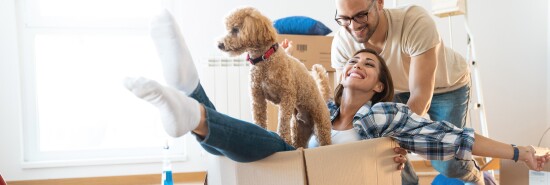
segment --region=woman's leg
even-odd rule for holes
[[[206,107],[216,110],[215,106],[213,104],[209,99],[200,82],[199,83],[198,85],[190,95],[188,96],[196,100],[200,103],[202,104]]]
[[[216,109],[205,93],[199,81],[198,74],[190,53],[183,37],[180,32],[177,24],[168,11],[164,11],[161,15],[157,16],[151,23],[151,36],[157,50],[162,66],[164,78],[167,84],[172,87],[182,91],[207,107],[214,109]],[[208,152],[215,155],[222,155],[222,153],[215,149],[203,144],[200,145]]]
[[[199,123],[201,118],[200,105],[197,101],[188,97],[179,90],[170,87],[166,87],[153,80],[142,78],[127,78],[124,84],[126,88],[139,98],[143,99],[156,106],[159,110],[164,129],[167,134],[173,137],[179,137],[196,128]]]
[[[195,90],[199,83],[198,74],[188,48],[176,22],[168,11],[164,10],[161,14],[156,17],[151,23],[151,29],[150,31],[152,39],[155,45],[162,64],[163,73],[166,83],[170,86],[179,90],[184,91],[186,95],[190,95]]]
[[[193,130],[198,136],[202,136],[204,139],[199,142],[203,145],[209,146],[216,149],[226,156],[235,161],[242,162],[250,162],[262,159],[277,152],[296,150],[292,146],[288,144],[277,134],[273,132],[265,130],[257,125],[248,122],[233,118],[209,108],[205,107],[202,117],[205,121],[200,123],[197,129]]]
[[[172,87],[182,91],[187,95],[193,98],[207,107],[214,109],[216,108],[214,106],[207,96],[201,84],[200,85],[198,74],[190,53],[183,36],[181,34],[177,24],[169,12],[165,10],[151,22],[151,36],[157,50],[162,65],[163,75],[167,84]]]
[[[294,150],[294,148],[282,140],[276,133],[270,132],[254,124],[233,118],[218,112],[213,109],[201,105],[194,99],[187,96],[180,91],[170,87],[165,87],[154,81],[143,78],[137,79],[128,79],[125,84],[127,88],[140,98],[146,100],[159,108],[162,118],[165,131],[170,135],[174,137],[179,137],[191,131],[197,135],[201,143],[215,150],[216,154],[220,153],[236,161],[243,162],[249,162],[262,159],[276,152]]]
[[[216,110],[215,107],[206,94],[202,86],[199,81],[199,83],[195,90],[188,96],[196,100],[200,103],[205,107],[215,110]],[[223,153],[215,148],[212,147],[201,142],[200,142],[204,136],[202,137],[194,132],[197,140],[199,141],[204,150],[205,150],[211,154],[216,155],[224,155]]]

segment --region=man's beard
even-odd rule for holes
[[[378,11],[375,10],[375,12],[373,12],[375,16],[371,17],[376,19],[376,21],[375,22],[371,24],[367,24],[367,22],[362,28],[361,26],[361,30],[368,29],[368,30],[364,35],[364,37],[360,38],[353,34],[353,30],[352,30],[348,27],[346,27],[347,31],[351,34],[354,40],[358,43],[365,43],[369,41],[369,40],[373,35],[378,26],[380,17],[378,15]]]
[[[373,35],[376,28],[376,25],[372,30],[368,25],[364,25],[366,26],[361,29],[368,29],[368,30],[364,35],[366,36],[359,38],[361,37],[358,37],[354,34],[350,32],[352,32],[349,28],[348,31],[352,36],[354,40],[358,43],[364,43],[368,42],[368,41],[372,36]]]

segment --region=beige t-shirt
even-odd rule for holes
[[[435,86],[434,93],[439,93],[451,91],[459,88],[470,82],[467,61],[459,54],[451,49],[444,46],[436,27],[435,23],[426,10],[418,6],[413,5],[396,9],[384,9],[384,13],[388,20],[388,27],[387,39],[380,55],[384,58],[393,78],[396,93],[403,92],[409,92],[409,70],[411,57],[417,56],[432,48],[436,47],[437,66],[435,76]],[[356,51],[366,48],[363,43],[357,43],[343,26],[335,35],[332,43],[331,60],[333,68],[340,70]]]

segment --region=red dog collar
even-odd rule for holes
[[[269,59],[270,56],[277,51],[278,47],[278,43],[276,43],[272,45],[269,50],[264,53],[265,54],[257,58],[251,59],[249,54],[247,54],[247,56],[246,60],[250,62],[253,65],[257,64],[259,62],[263,61],[267,59]]]

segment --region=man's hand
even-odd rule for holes
[[[289,39],[284,39],[280,44],[281,46],[285,51],[288,55],[292,55],[292,54],[294,50],[292,43],[292,41],[287,40]]]
[[[404,156],[407,154],[407,150],[404,149],[400,147],[395,147],[394,150],[395,154],[396,153],[400,155],[394,157],[394,162],[398,163],[397,170],[403,170],[405,165],[405,163],[407,160],[408,159]]]

